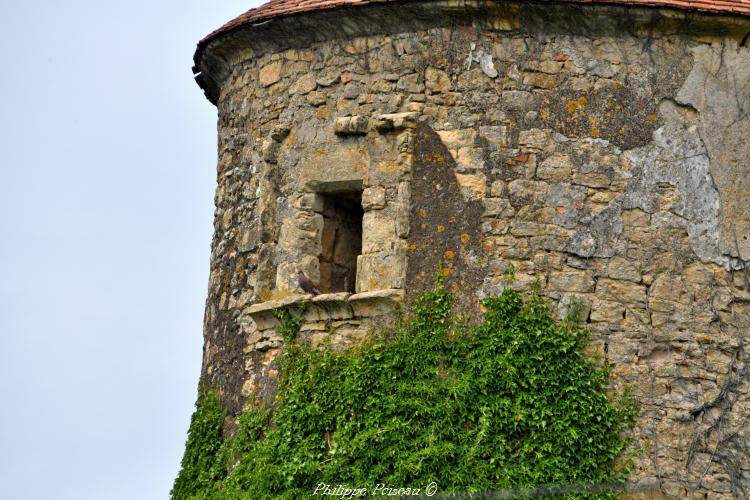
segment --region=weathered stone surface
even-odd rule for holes
[[[386,197],[385,188],[381,186],[373,186],[365,189],[362,194],[362,208],[367,211],[370,210],[375,210],[384,208],[386,204]]]
[[[475,129],[462,129],[460,130],[445,130],[437,132],[441,140],[445,145],[447,147],[451,149],[457,149],[466,146],[473,146],[475,141],[476,133]]]
[[[355,144],[334,148],[318,149],[315,154],[304,159],[299,177],[294,180],[308,192],[324,193],[342,191],[354,191],[361,190],[365,181],[368,177],[369,159],[367,152],[363,150]]]
[[[391,287],[403,288],[404,284],[404,280],[406,261],[406,256],[404,251],[396,252],[383,252],[361,255],[357,258],[357,292],[364,292],[375,291]]]
[[[635,264],[622,257],[614,257],[607,263],[607,276],[613,279],[631,281],[636,283],[641,281],[641,276]]]
[[[750,100],[750,48],[737,46],[733,40],[726,39],[717,44],[696,46],[691,51],[696,63],[674,99],[677,103],[691,107],[701,115],[697,125],[710,162],[705,161],[721,203],[721,215],[718,221],[720,238],[717,249],[712,251],[712,260],[716,260],[716,255],[726,255],[750,262],[750,213],[747,209],[750,203],[750,115],[747,111],[747,104]],[[708,198],[707,202],[719,203]]]
[[[524,85],[529,85],[540,88],[545,89],[550,89],[556,86],[557,82],[557,78],[553,75],[548,74],[544,73],[529,73],[524,76],[523,81]]]
[[[568,155],[553,155],[542,162],[538,167],[536,171],[537,177],[544,180],[559,181],[563,181],[570,180],[573,176],[574,168],[571,159]]]
[[[563,271],[559,272],[551,272],[549,284],[551,289],[560,291],[585,293],[594,291],[595,283],[592,273],[581,271]]]
[[[486,180],[484,174],[464,174],[456,173],[456,179],[459,186],[461,187],[462,191],[467,199],[481,199],[486,191]]]
[[[266,87],[275,83],[279,81],[281,72],[282,63],[278,61],[267,65],[261,68],[259,75],[259,82],[261,86]]]
[[[508,146],[509,137],[508,136],[508,128],[505,126],[499,125],[501,126],[480,126],[479,130],[480,132],[480,136],[490,144],[495,146],[498,148],[504,148]]]
[[[397,113],[385,114],[378,116],[375,127],[382,132],[393,130],[400,130],[408,128],[416,128],[419,113],[415,112],[405,112],[403,113]]]
[[[646,300],[646,286],[630,282],[601,278],[597,280],[596,291],[596,295],[602,299],[614,302],[635,303],[645,304]]]
[[[314,74],[310,73],[302,76],[293,84],[290,86],[289,91],[290,94],[298,94],[305,95],[313,91],[317,86],[316,80]]]
[[[439,93],[452,90],[452,86],[448,74],[444,71],[432,67],[428,67],[425,72],[426,86],[428,90],[435,93]]]
[[[478,16],[473,1],[460,6],[467,25],[432,28],[433,17],[413,17],[377,31],[352,22],[335,24],[344,37],[312,36],[315,30],[284,39],[285,50],[275,49],[270,25],[267,39],[236,37],[214,61],[219,130],[215,227],[205,327],[204,378],[221,391],[230,416],[236,415],[250,393],[270,404],[278,374],[274,358],[283,349],[273,308],[310,303],[299,341],[330,349],[347,349],[380,328],[396,299],[376,296],[301,295],[295,276],[300,269],[316,280],[330,274],[333,255],[357,257],[356,290],[409,297],[431,283],[439,262],[463,314],[476,318],[478,298],[500,293],[506,285],[526,292],[536,285],[556,315],[564,316],[577,301],[592,332],[592,348],[611,368],[613,387],[630,384],[642,407],[634,435],[636,454],[631,478],[675,496],[730,496],[732,465],[701,438],[716,421],[718,407],[690,414],[725,391],[732,404],[720,426],[722,436],[741,435],[750,407],[750,394],[739,376],[750,345],[741,339],[750,327],[748,212],[748,170],[749,49],[737,43],[750,31],[750,20],[650,9],[518,4],[511,21],[490,10]],[[324,197],[338,197],[362,222],[361,249],[336,245],[336,230],[323,228]],[[399,9],[435,9],[436,2],[409,2]],[[744,464],[747,454],[729,442],[725,447]],[[513,266],[516,280],[509,285],[503,273]],[[254,45],[253,52],[238,53],[242,44]],[[697,443],[692,464],[687,459],[693,442]],[[736,480],[750,488],[741,470]],[[582,11],[596,13],[580,23]]]
[[[352,135],[367,134],[369,122],[366,116],[351,116],[349,117],[343,117],[336,119],[334,126],[335,132],[338,135]]]
[[[280,149],[280,144],[273,140],[267,140],[263,142],[261,152],[264,160],[269,163],[276,163]]]
[[[390,214],[380,211],[369,211],[364,214],[362,223],[363,229],[362,251],[366,254],[377,252],[382,249],[387,248],[387,242],[396,239],[395,220]]]
[[[404,297],[404,291],[400,289],[383,289],[374,291],[358,293],[350,297],[349,301],[357,317],[373,317],[393,314],[395,307],[403,301]]]
[[[306,102],[312,106],[321,106],[327,102],[326,94],[322,92],[313,91],[306,95]]]

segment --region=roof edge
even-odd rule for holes
[[[291,23],[304,23],[307,28],[315,29],[313,20],[331,16],[333,11],[347,11],[360,14],[371,22],[375,22],[379,19],[365,15],[367,11],[374,8],[393,12],[406,10],[423,15],[431,5],[441,6],[450,15],[462,14],[469,17],[472,12],[481,10],[484,4],[515,5],[524,8],[549,8],[553,5],[558,8],[566,6],[583,8],[606,7],[632,8],[636,11],[651,11],[657,13],[665,9],[690,14],[702,14],[717,18],[738,17],[744,19],[750,18],[750,0],[489,0],[376,0],[310,0],[303,2],[292,0],[272,0],[257,8],[251,9],[212,32],[198,42],[194,56],[193,76],[210,102],[217,104],[220,82],[226,69],[227,61],[218,52],[230,45],[233,38],[247,38],[252,33],[252,41],[266,47],[272,43],[276,31],[282,31],[287,35],[297,36],[301,33],[309,37],[305,30],[293,30]],[[374,33],[378,30],[362,29],[362,34]]]
[[[410,0],[316,0],[304,2],[293,2],[286,0],[272,0],[267,3],[249,10],[210,33],[197,43],[199,47],[224,33],[246,24],[266,21],[278,17],[301,14],[313,11],[328,10],[344,6],[358,6],[376,3],[397,2],[406,2]],[[614,4],[651,7],[664,7],[710,13],[750,16],[750,0],[535,0],[539,2],[594,4]]]

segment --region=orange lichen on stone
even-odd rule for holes
[[[578,109],[584,107],[587,103],[588,102],[586,98],[587,97],[581,97],[578,99],[569,101],[567,105],[567,110],[570,114],[574,112]]]

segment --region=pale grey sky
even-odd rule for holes
[[[255,0],[71,1],[27,2],[0,0],[0,47],[2,51],[0,122],[0,439],[0,497],[9,499],[144,500],[166,499],[179,466],[200,372],[203,310],[207,287],[215,178],[216,111],[191,78],[192,53],[198,39],[259,2]]]

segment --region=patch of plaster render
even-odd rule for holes
[[[719,252],[737,268],[750,261],[750,204],[750,48],[738,46],[736,41],[728,39],[720,43],[698,46],[692,49],[695,64],[675,99],[678,103],[691,106],[700,113],[698,128],[710,159],[710,172],[716,185],[721,203],[719,218]]]
[[[655,131],[651,144],[624,152],[626,158],[634,164],[633,175],[623,194],[614,199],[607,208],[571,236],[568,250],[583,257],[610,257],[623,251],[621,239],[623,209],[639,208],[650,214],[655,214],[655,224],[678,225],[687,231],[691,248],[702,261],[718,263],[728,269],[742,269],[750,259],[750,180],[750,50],[728,43],[710,46],[702,45],[693,49],[695,64],[674,100],[665,100],[659,109],[664,125]],[[678,197],[668,211],[659,206],[660,190],[671,187],[677,191]]]
[[[639,173],[628,185],[622,199],[623,209],[639,208],[650,214],[658,214],[653,224],[672,224],[687,230],[691,247],[701,260],[714,262],[725,266],[729,264],[727,257],[720,254],[718,246],[718,236],[719,196],[710,174],[710,162],[696,125],[669,122],[654,132],[654,141],[649,145],[626,152],[626,157],[637,166]],[[660,210],[660,190],[669,190],[673,185],[679,195],[669,211]],[[669,214],[678,215],[682,220],[677,220]]]

